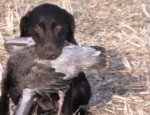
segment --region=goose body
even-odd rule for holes
[[[84,70],[90,69],[101,70],[105,69],[107,65],[105,65],[106,63],[102,60],[107,57],[103,55],[101,57],[101,52],[97,47],[91,48],[93,47],[83,46],[79,46],[71,44],[66,42],[63,49],[61,54],[57,59],[53,60],[48,60],[39,58],[38,53],[37,55],[35,45],[33,41],[29,39],[28,42],[21,41],[21,43],[15,41],[18,39],[13,39],[6,42],[5,41],[5,46],[7,51],[9,50],[11,54],[7,63],[7,67],[8,65],[13,71],[11,76],[13,80],[14,85],[14,89],[18,88],[24,92],[22,96],[22,100],[19,103],[16,110],[14,115],[18,115],[24,111],[26,112],[23,115],[27,114],[32,103],[36,94],[40,95],[43,99],[50,100],[50,94],[52,93],[65,94],[66,92],[69,88],[69,84],[72,80],[73,78],[77,76],[78,73]],[[27,97],[31,97],[33,98],[28,99],[27,104],[25,104],[23,100],[27,98]],[[30,93],[31,95],[26,96],[25,95]],[[58,95],[63,97],[65,96],[63,95]],[[59,115],[61,110],[61,109],[59,109]],[[63,103],[63,99],[62,97],[62,102],[59,103]],[[16,47],[13,46],[18,46],[16,50]],[[61,104],[60,108],[63,106]],[[22,46],[21,44],[23,44],[23,48]],[[25,105],[29,105],[27,106],[23,106]],[[9,49],[10,47],[11,51]],[[25,39],[20,39],[23,40]],[[19,47],[21,46],[22,48]],[[27,108],[29,109],[24,109]]]

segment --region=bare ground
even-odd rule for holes
[[[85,108],[86,108],[95,115],[150,115],[150,1],[148,0],[82,0],[57,0],[59,1],[51,0],[2,0],[0,3],[0,64],[4,69],[8,56],[3,46],[3,41],[6,39],[12,38],[15,36],[19,36],[19,20],[27,11],[31,9],[35,6],[39,4],[47,2],[56,4],[66,9],[74,15],[76,23],[76,30],[75,37],[80,45],[98,45],[103,46],[108,49],[109,59],[109,67],[107,70],[97,73],[88,73],[88,78],[90,82],[92,89],[92,97],[89,103]]]

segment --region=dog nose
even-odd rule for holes
[[[54,51],[45,51],[45,55],[48,57],[52,57],[53,58],[55,56],[56,52]]]

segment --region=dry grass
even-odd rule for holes
[[[110,66],[107,70],[99,73],[88,73],[88,78],[92,87],[92,91],[93,95],[89,104],[86,108],[87,108],[95,115],[150,115],[150,36],[150,1],[148,0],[86,0],[64,0],[66,1],[60,0],[57,1],[53,0],[38,0],[34,1],[30,0],[18,0],[14,1],[10,0],[3,0],[0,4],[0,45],[0,64],[4,67],[8,56],[4,49],[3,44],[3,40],[19,35],[18,26],[20,18],[26,11],[35,6],[42,3],[47,2],[54,3],[68,10],[74,15],[76,23],[76,31],[75,36],[80,45],[100,45],[106,47],[108,50]]]

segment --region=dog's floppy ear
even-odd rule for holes
[[[26,15],[21,18],[20,23],[20,37],[30,37],[29,26],[29,18],[30,12],[27,12]]]
[[[67,41],[77,45],[77,43],[75,39],[74,38],[75,24],[74,17],[69,13],[65,10],[64,10],[66,15],[66,19],[68,26],[69,30],[67,31],[69,31],[69,35],[67,35]]]

